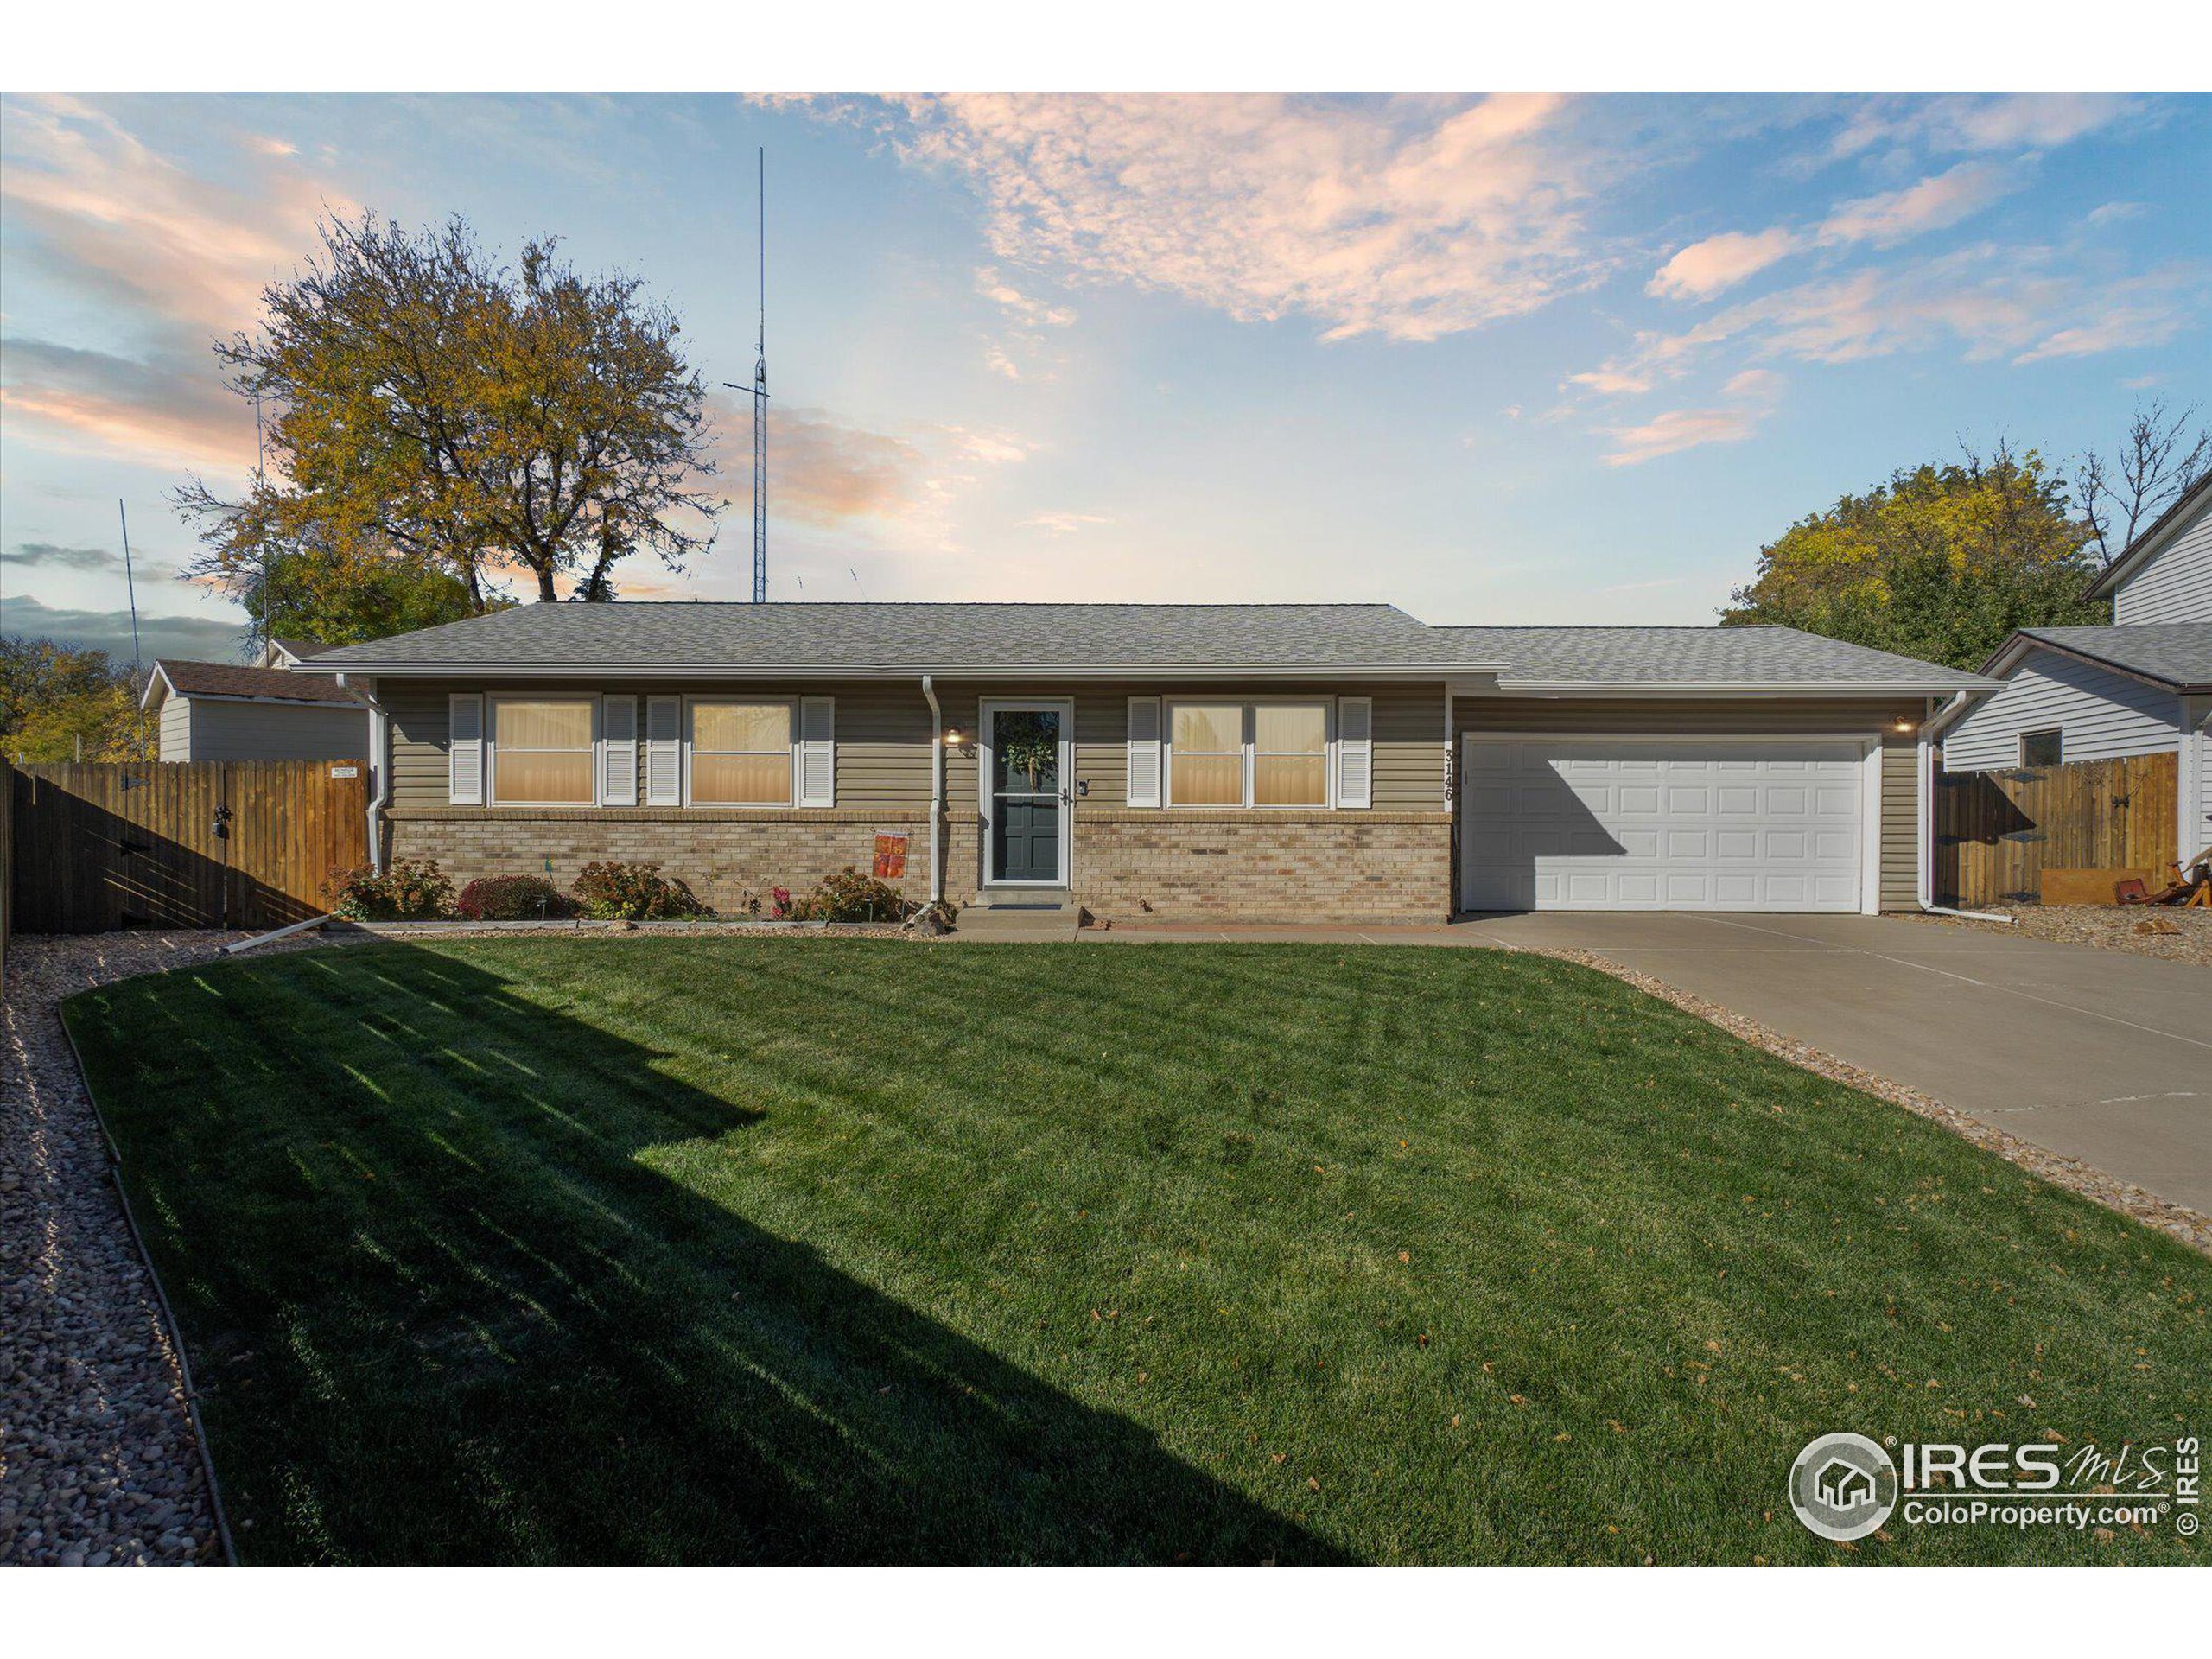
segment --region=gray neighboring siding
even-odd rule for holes
[[[1651,735],[1882,734],[1879,903],[1884,909],[1915,908],[1918,895],[1918,818],[1917,728],[1927,714],[1924,700],[1915,697],[1775,702],[1727,699],[1534,699],[1460,697],[1454,705],[1457,733],[1506,732]],[[1900,734],[1893,728],[1901,720],[1913,729]]]
[[[202,698],[171,698],[163,707],[162,758],[169,760],[168,707],[190,702],[188,753],[173,758],[207,760],[361,759],[367,754],[369,715],[365,708],[230,702]]]
[[[835,699],[836,794],[839,809],[928,805],[930,716],[918,683],[810,683],[803,687],[709,682],[564,682],[488,687],[478,682],[406,681],[387,678],[380,684],[378,699],[392,717],[393,805],[403,809],[448,804],[448,696],[488,690],[552,695],[588,693],[637,696],[639,704],[639,803],[645,804],[644,763],[647,710],[644,699],[652,696],[755,694],[765,697],[830,696]]]
[[[2196,510],[2194,520],[2155,556],[2120,586],[2114,594],[2114,622],[2124,625],[2212,620],[2212,501]]]
[[[188,699],[172,696],[164,698],[159,711],[159,759],[164,762],[187,762],[194,758],[191,752],[191,702]]]
[[[1949,730],[1943,739],[1944,765],[1950,771],[2003,769],[2018,766],[2020,734],[2057,728],[2063,731],[2063,758],[2068,761],[2114,758],[2170,751],[2177,747],[2179,706],[2177,693],[2056,652],[2035,650],[2017,667],[2005,685]]]

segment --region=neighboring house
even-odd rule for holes
[[[2116,620],[2112,625],[2022,630],[2013,634],[1980,671],[2003,686],[1945,712],[1934,724],[1946,767],[1954,772],[1999,770],[2164,753],[2177,753],[2177,844],[2183,859],[2212,842],[2212,475],[2183,493],[2090,588],[2087,596],[2111,598]]]
[[[295,672],[287,668],[257,667],[174,659],[156,660],[142,699],[142,709],[158,716],[159,757],[163,762],[228,760],[362,759],[369,754],[370,716],[361,700],[329,678]]]
[[[1913,906],[1925,896],[1923,723],[1945,698],[1986,683],[1969,675],[1782,628],[1433,628],[1387,605],[1169,605],[613,602],[531,605],[313,657],[296,674],[335,676],[373,700],[389,749],[385,843],[391,855],[435,857],[454,879],[547,868],[564,884],[592,859],[656,860],[726,912],[779,885],[800,892],[848,864],[868,870],[879,834],[908,837],[907,895],[1085,908],[1103,919],[1435,920],[1455,910],[1538,907],[1865,911]]]
[[[265,642],[257,659],[256,665],[264,668],[290,670],[308,658],[327,652],[331,647],[322,642],[302,638],[282,639],[271,638]]]

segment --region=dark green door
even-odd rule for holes
[[[993,878],[1002,881],[1057,884],[1063,880],[1060,859],[1061,816],[1065,810],[1060,770],[1062,715],[1058,710],[994,709],[990,720],[993,791],[992,833]]]

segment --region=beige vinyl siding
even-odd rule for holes
[[[2212,620],[2212,499],[2196,507],[2192,522],[2182,528],[2156,555],[2120,585],[2114,594],[2114,622],[2126,625]]]
[[[1455,725],[1460,734],[1487,731],[1675,735],[1860,735],[1880,732],[1883,744],[1879,899],[1884,908],[1912,908],[1917,902],[1918,832],[1917,729],[1927,711],[1919,698],[1781,701],[1740,699],[1550,699],[1461,697],[1455,703]],[[1894,729],[1900,720],[1910,728],[1901,733]]]
[[[171,695],[164,699],[159,710],[159,759],[164,762],[184,762],[191,760],[191,702],[187,699]]]
[[[639,697],[639,804],[646,803],[644,768],[648,698],[656,696],[755,695],[775,697],[830,696],[835,699],[836,807],[926,807],[929,798],[930,715],[918,682],[809,683],[804,685],[609,680],[527,683],[528,691],[549,695],[608,694]],[[526,689],[475,682],[401,681],[388,677],[380,683],[379,700],[392,716],[393,805],[401,809],[445,804],[448,801],[448,695]]]
[[[1077,798],[1075,810],[1127,808],[1128,704],[1132,696],[1239,701],[1257,696],[1369,696],[1374,700],[1374,810],[1444,810],[1443,686],[1341,683],[1253,683],[1116,682],[1072,686],[990,686],[964,682],[938,688],[947,725],[963,733],[963,748],[948,755],[948,804],[956,812],[975,810],[978,798],[976,736],[982,699],[1071,698],[1074,704],[1075,785],[1089,785]]]

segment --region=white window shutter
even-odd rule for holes
[[[1161,742],[1162,699],[1156,696],[1128,699],[1126,800],[1129,807],[1156,807],[1161,804]]]
[[[798,805],[833,807],[835,801],[834,699],[830,697],[803,697],[800,726]]]
[[[632,806],[636,804],[637,779],[637,699],[632,696],[609,696],[603,698],[602,735],[602,804],[610,806]]]
[[[454,694],[449,696],[449,803],[479,804],[484,801],[484,700],[481,694]]]
[[[1340,697],[1338,705],[1338,770],[1337,805],[1343,808],[1370,808],[1372,803],[1372,699],[1368,697]]]
[[[677,805],[681,800],[681,698],[657,696],[649,698],[646,739],[646,804],[652,805]]]

